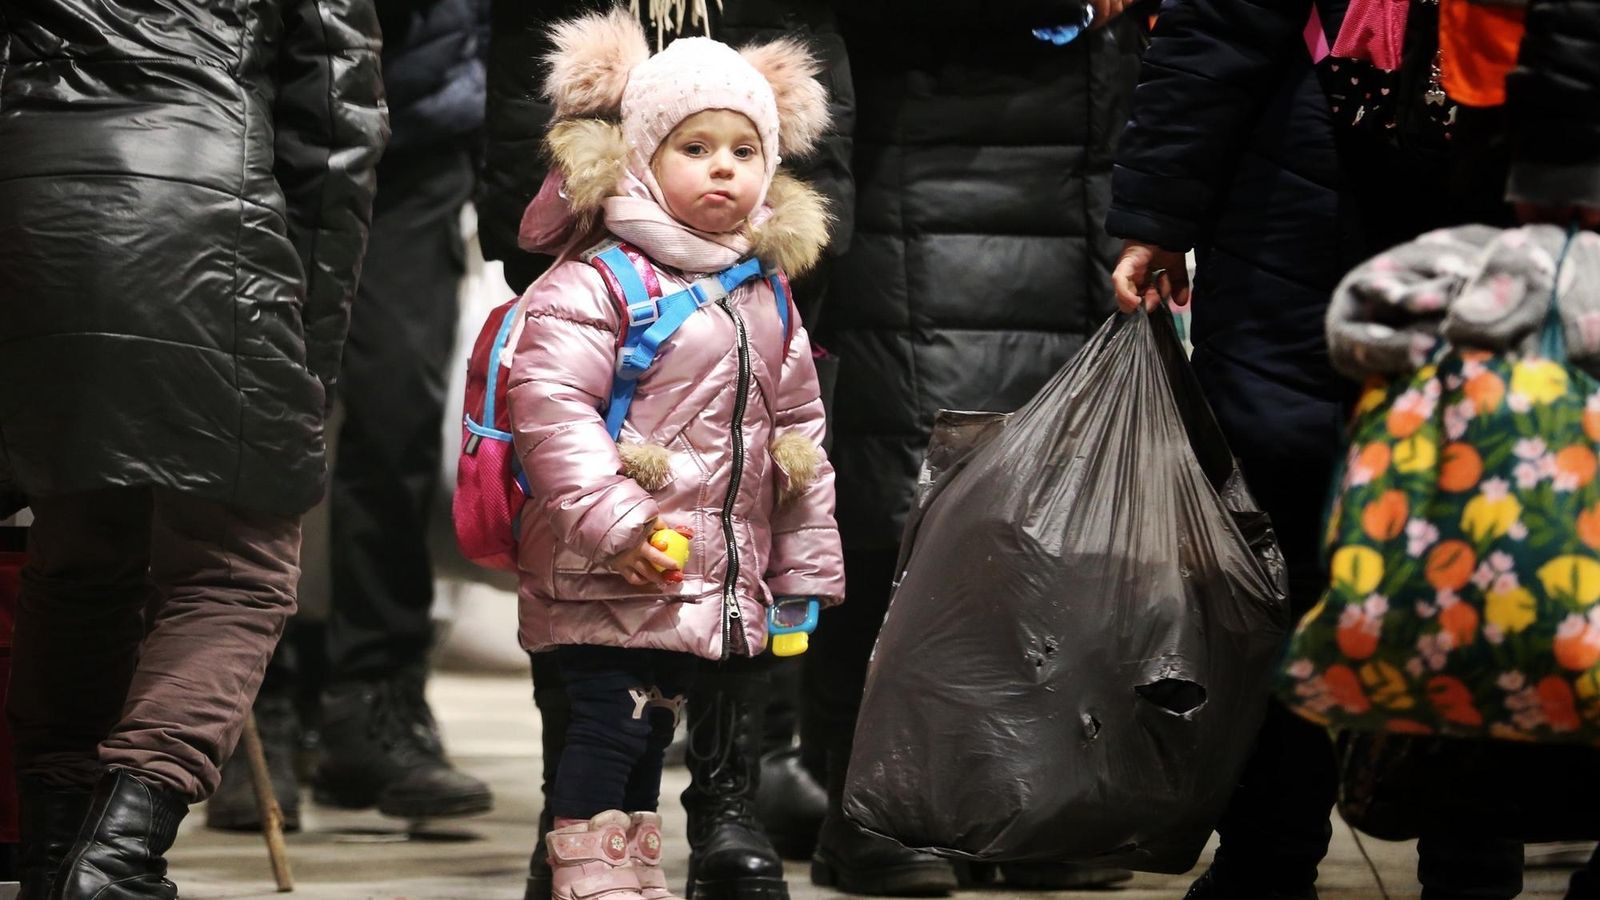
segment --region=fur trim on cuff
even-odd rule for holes
[[[753,253],[761,259],[776,266],[791,276],[799,276],[814,267],[828,241],[832,219],[825,199],[809,185],[780,170],[774,177],[766,199],[773,213],[753,232]]]
[[[549,74],[544,84],[544,93],[555,105],[554,115],[557,119],[578,116],[619,115],[621,103],[632,70],[651,56],[648,41],[637,17],[621,6],[604,13],[592,13],[558,23],[551,30],[552,49],[545,58],[549,65]]]
[[[825,458],[820,447],[804,435],[790,431],[777,435],[770,446],[770,454],[781,473],[778,501],[780,505],[804,493],[815,483]]]
[[[672,452],[667,448],[658,444],[624,443],[618,446],[624,475],[634,480],[645,490],[651,492],[658,491],[670,484],[672,479],[671,464]]]
[[[600,213],[605,199],[618,193],[626,170],[627,151],[620,126],[600,119],[585,118],[563,121],[552,125],[545,140],[553,165],[561,171],[565,180],[564,189],[567,200],[574,214],[584,221],[590,221]]]
[[[826,130],[830,120],[827,91],[816,78],[822,67],[803,41],[792,38],[783,38],[769,43],[742,48],[739,52],[749,64],[763,76],[772,89],[778,113],[780,154],[785,157],[805,154],[813,148]]]

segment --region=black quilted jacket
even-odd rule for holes
[[[386,136],[376,19],[371,0],[174,0],[140,4],[64,0],[0,0],[0,483],[37,496],[117,486],[157,485],[285,515],[307,510],[319,497],[324,475],[323,417],[340,357],[369,220],[374,168]]]
[[[889,1],[839,7],[857,98],[853,170],[858,198],[852,247],[833,264],[818,339],[839,357],[830,457],[838,474],[838,518],[846,548],[888,548],[898,545],[934,417],[939,408],[1008,411],[1020,407],[1075,353],[1113,310],[1108,276],[1117,248],[1102,227],[1110,196],[1113,155],[1137,73],[1140,33],[1132,16],[1060,48],[1034,38],[1033,26],[1070,23],[1082,14],[1081,3],[943,1],[929,4]]]

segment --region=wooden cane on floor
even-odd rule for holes
[[[249,763],[250,772],[270,861],[278,892],[291,892],[294,888],[283,833],[283,817],[272,787],[263,747],[253,713],[247,715],[241,744]]]

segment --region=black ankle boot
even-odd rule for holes
[[[300,831],[299,780],[294,767],[300,741],[298,715],[290,697],[258,695],[253,708],[273,791],[281,813],[283,831],[291,833]],[[205,811],[207,828],[226,831],[261,832],[262,816],[255,792],[248,759],[242,739],[230,759],[222,767],[220,785],[207,801]]]
[[[175,840],[180,822],[188,811],[188,799],[168,788],[155,786],[137,778],[127,769],[112,768],[102,775],[95,788],[79,836],[69,852],[51,895],[52,900],[177,900],[177,887],[165,877],[168,868],[164,855]]]
[[[549,794],[555,778],[560,758],[565,746],[566,734],[571,712],[570,701],[565,688],[553,666],[544,665],[538,654],[534,656],[534,676],[543,686],[536,685],[533,699],[541,717],[542,781],[543,809],[540,816],[536,841],[530,861],[524,900],[551,900],[552,872],[548,857],[546,835],[554,829],[554,816],[549,807]]]
[[[352,682],[335,685],[324,694],[321,736],[321,754],[313,784],[313,798],[320,804],[353,809],[376,807],[383,815],[409,819],[430,819],[480,814],[493,808],[492,792],[486,783],[455,768],[441,753],[430,713],[410,682],[403,677],[384,682]]]
[[[942,858],[908,849],[893,841],[867,833],[843,817],[842,802],[849,757],[848,748],[831,746],[827,758],[829,804],[812,861],[811,877],[815,885],[834,888],[845,893],[884,896],[943,896],[955,890],[959,884],[953,866]]]
[[[29,777],[19,777],[17,783],[21,812],[17,869],[21,886],[18,900],[46,900],[71,847],[75,842],[89,807],[91,795],[88,790],[51,787]]]
[[[692,900],[788,900],[782,862],[755,818],[755,800],[760,778],[761,726],[767,683],[761,660],[734,661],[701,675],[688,699],[689,731],[687,760],[692,782],[681,798],[687,815],[690,850],[688,897]]]

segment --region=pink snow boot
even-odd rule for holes
[[[546,837],[552,869],[552,900],[643,900],[638,879],[629,855],[630,816],[619,811],[605,811],[586,822],[560,827],[549,833]]]
[[[643,900],[682,900],[669,889],[665,873],[660,866],[663,853],[660,815],[650,812],[640,812],[631,814],[631,823],[628,835],[628,849]]]

